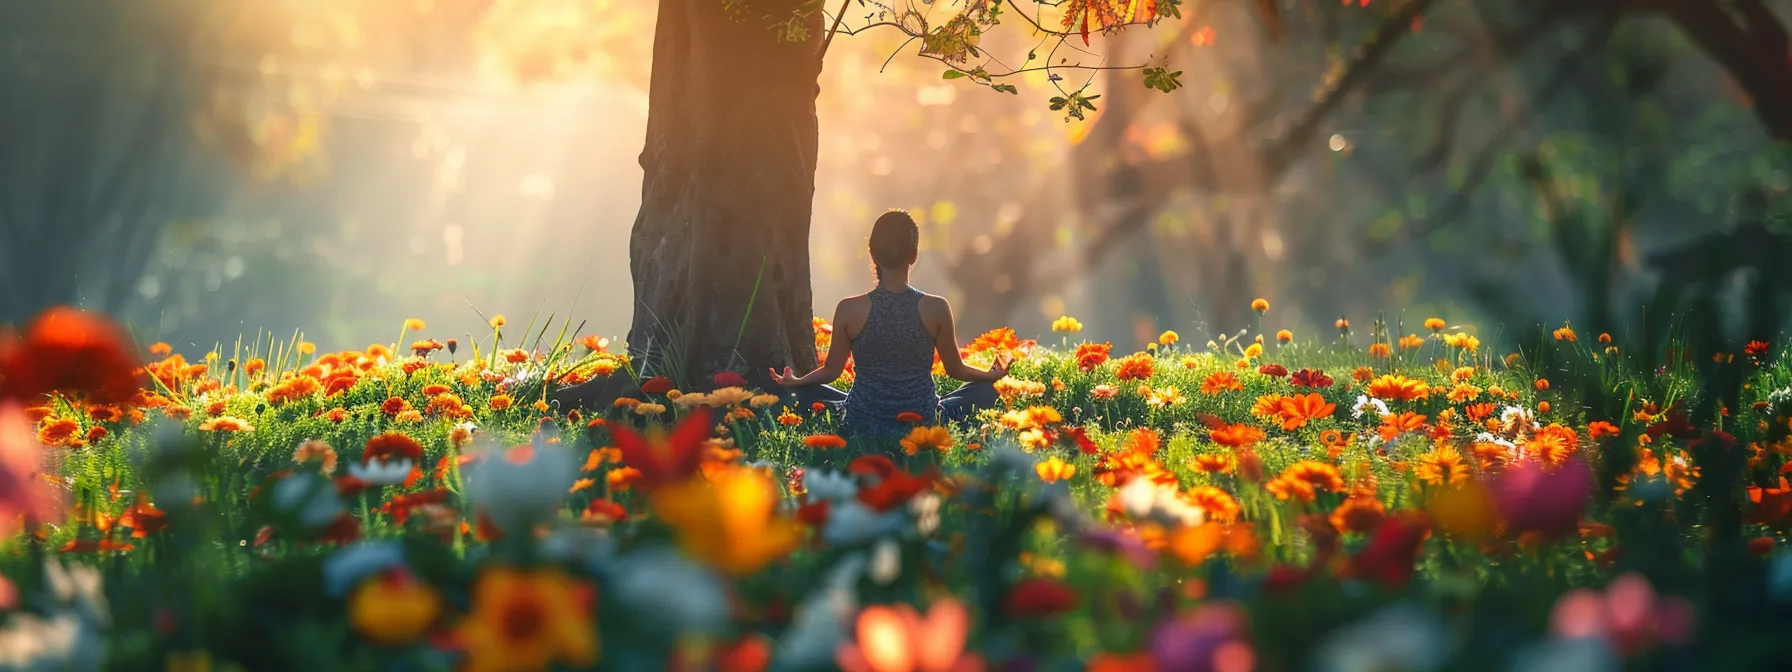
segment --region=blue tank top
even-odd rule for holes
[[[910,426],[896,419],[903,412],[915,412],[929,422],[937,421],[940,402],[932,374],[935,339],[922,322],[918,306],[923,294],[911,287],[907,292],[895,293],[876,288],[868,294],[871,305],[867,321],[861,333],[852,338],[855,378],[845,401],[844,420],[850,430],[863,435],[884,436],[905,434]]]

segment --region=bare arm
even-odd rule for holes
[[[964,362],[959,351],[950,306],[944,299],[930,298],[925,305],[924,319],[932,323],[935,339],[935,347],[947,375],[958,380],[970,382],[994,382],[1006,376],[1008,367],[1007,362],[999,359],[989,370],[975,369]]]
[[[846,315],[844,300],[836,309],[833,323],[835,327],[827,357],[819,368],[797,377],[788,366],[782,374],[774,370],[770,372],[774,381],[786,387],[799,387],[818,384],[827,384],[836,380],[843,374],[851,349],[851,339],[847,326],[843,320]]]

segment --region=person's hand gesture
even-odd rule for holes
[[[773,381],[780,385],[788,387],[794,386],[798,376],[793,372],[792,368],[787,366],[781,374],[775,369],[767,369]]]
[[[1006,377],[1011,364],[1010,358],[1006,355],[998,355],[989,370],[992,377],[992,381],[999,380]]]

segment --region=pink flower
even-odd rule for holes
[[[33,431],[33,422],[18,404],[9,401],[0,403],[0,537],[7,537],[15,532],[16,521],[21,517],[35,521],[45,520],[55,512],[55,501],[39,474],[44,447],[36,441]]]
[[[859,612],[856,628],[856,644],[842,644],[836,651],[836,663],[847,672],[982,672],[985,668],[983,660],[975,654],[965,654],[971,616],[962,604],[950,597],[935,601],[924,618],[908,605],[870,606]]]
[[[1583,461],[1571,456],[1557,467],[1552,469],[1533,459],[1505,469],[1497,483],[1495,501],[1498,512],[1509,523],[1512,534],[1535,531],[1547,538],[1558,538],[1577,531],[1581,514],[1593,497],[1593,479],[1591,471]]]
[[[1628,655],[1643,650],[1653,639],[1676,645],[1688,641],[1692,633],[1695,616],[1694,608],[1683,598],[1676,596],[1662,597],[1656,594],[1646,578],[1633,572],[1621,576],[1611,582],[1603,592],[1590,589],[1580,589],[1564,594],[1557,602],[1551,614],[1551,634],[1558,639],[1598,638],[1605,641],[1620,653]]]

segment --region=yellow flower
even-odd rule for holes
[[[1052,456],[1048,460],[1036,464],[1036,472],[1043,481],[1050,483],[1071,478],[1076,472],[1076,467],[1056,456]]]
[[[595,664],[601,651],[596,632],[582,597],[590,591],[556,569],[524,570],[493,566],[483,571],[474,587],[471,612],[461,626],[461,633],[468,655],[464,669],[474,671],[543,670],[557,661],[573,668]]]
[[[1164,332],[1159,336],[1158,343],[1163,346],[1169,346],[1173,345],[1179,341],[1179,336],[1174,330],[1169,330]]]
[[[350,625],[356,633],[371,642],[386,646],[397,646],[410,643],[420,639],[441,614],[443,604],[439,595],[427,585],[403,574],[378,576],[363,581],[351,595],[348,607]]]
[[[1471,479],[1467,463],[1458,450],[1444,445],[1419,457],[1418,463],[1414,470],[1414,474],[1427,483],[1434,485],[1461,485]]]
[[[954,445],[954,440],[946,427],[916,427],[904,438],[899,442],[906,454],[912,456],[925,449],[933,449],[943,453]]]
[[[1147,399],[1148,404],[1158,407],[1166,407],[1183,403],[1186,399],[1174,385],[1152,390]]]
[[[1081,331],[1083,327],[1082,323],[1074,318],[1067,316],[1062,316],[1053,321],[1051,328],[1054,332],[1072,333]]]
[[[506,325],[506,319],[502,314],[491,317],[490,323],[493,328],[500,328]]]
[[[1291,331],[1283,328],[1276,333],[1276,338],[1279,343],[1291,343],[1293,339],[1293,335]]]
[[[1260,357],[1264,351],[1260,344],[1253,343],[1245,349],[1244,354],[1245,358],[1250,359],[1254,359]]]
[[[297,351],[301,354],[309,355],[315,353],[316,346],[313,343],[300,341],[296,346]]]
[[[1442,318],[1434,317],[1424,320],[1424,327],[1434,332],[1439,332],[1446,328],[1446,323]]]
[[[1269,302],[1265,299],[1261,298],[1257,298],[1251,302],[1251,309],[1258,314],[1266,313],[1270,306]]]
[[[426,329],[426,324],[423,320],[416,318],[409,318],[404,321],[403,327],[405,331],[422,331]]]
[[[732,468],[712,474],[709,480],[695,479],[656,489],[650,494],[650,503],[661,520],[676,530],[686,553],[736,577],[750,575],[794,549],[802,541],[802,527],[796,520],[774,515],[778,506],[779,494],[774,482],[756,469]]]

